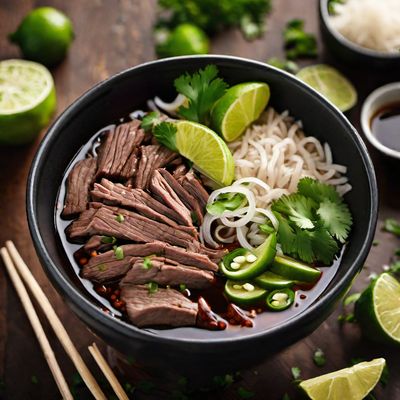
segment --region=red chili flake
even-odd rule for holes
[[[91,255],[90,253],[91,257],[94,257],[98,255],[97,251],[92,251]]]
[[[88,259],[85,257],[83,257],[79,259],[79,264],[82,266],[87,264],[88,263]]]
[[[113,301],[117,300],[117,296],[114,294],[113,293],[110,297],[111,300]]]
[[[300,294],[299,298],[300,296],[300,299],[305,299],[308,297],[304,294]]]

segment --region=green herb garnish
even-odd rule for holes
[[[396,274],[400,273],[400,261],[397,261],[393,263],[389,266],[389,272]]]
[[[308,33],[304,32],[304,21],[300,19],[294,19],[288,22],[283,32],[284,41],[285,45],[286,57],[291,60],[297,59],[303,57],[317,57],[317,43],[315,35]]]
[[[124,220],[124,216],[122,214],[118,214],[115,219],[117,222],[122,223]]]
[[[120,246],[115,246],[114,249],[114,254],[117,260],[121,260],[124,259],[124,255],[123,248]]]
[[[386,219],[384,223],[384,230],[385,230],[398,236],[400,236],[400,224],[397,220],[393,219]]]
[[[180,291],[183,292],[187,289],[187,288],[186,284],[180,284],[179,287]]]
[[[295,366],[291,368],[291,372],[293,377],[293,379],[297,381],[297,380],[301,379],[301,369],[299,367]]]
[[[156,111],[154,111],[145,115],[142,119],[142,121],[140,126],[143,130],[147,132],[151,132],[153,128],[155,123],[159,121],[160,115],[160,113]]]
[[[326,358],[324,352],[319,348],[314,352],[313,359],[314,363],[319,367],[321,367],[325,365],[326,363]]]
[[[281,245],[284,254],[290,255],[307,263],[321,262],[327,265],[332,263],[336,254],[339,250],[338,242],[344,243],[349,233],[352,222],[352,218],[348,207],[332,186],[322,183],[310,178],[304,178],[299,181],[298,192],[287,196],[286,195],[273,202],[272,208],[279,222],[278,241]]]
[[[172,28],[181,23],[191,23],[203,29],[207,34],[212,35],[226,28],[236,27],[240,28],[246,38],[252,39],[261,35],[265,29],[265,16],[271,11],[271,0],[184,0],[159,0],[158,4],[163,10],[167,11],[166,16],[159,20],[157,26],[160,27]]]
[[[274,231],[275,233],[275,229],[271,226],[267,224],[260,224],[259,226],[259,230],[264,233],[269,234],[273,233]]]
[[[379,240],[374,240],[372,244],[372,246],[376,247],[377,246],[381,243],[380,242]]]
[[[245,399],[249,399],[255,396],[255,393],[244,388],[243,387],[239,387],[237,391],[238,394],[240,398]]]
[[[208,125],[211,109],[215,103],[225,92],[228,86],[222,79],[217,77],[218,73],[218,68],[214,65],[207,65],[203,70],[201,69],[191,75],[187,73],[175,79],[174,83],[176,90],[187,98],[189,103],[187,107],[181,106],[178,110],[179,115],[188,120]]]
[[[105,244],[115,244],[117,240],[115,237],[103,236],[101,238],[101,242]]]
[[[142,268],[146,270],[148,270],[152,268],[152,264],[151,259],[150,257],[145,257],[143,260],[143,264]]]
[[[361,295],[361,293],[354,293],[352,294],[347,296],[343,301],[343,305],[346,306],[347,306],[353,303],[357,302]]]
[[[152,294],[157,292],[158,290],[158,284],[154,282],[151,282],[147,283],[147,285],[149,294]]]
[[[153,134],[156,138],[158,142],[173,151],[178,152],[176,145],[176,136],[177,128],[173,123],[164,121],[156,125],[153,130]]]
[[[346,1],[344,0],[328,0],[328,12],[330,15],[334,15],[336,13],[335,8],[336,4],[342,4]]]
[[[268,64],[275,67],[290,73],[295,74],[299,71],[299,67],[298,66],[294,61],[290,60],[285,60],[279,59],[275,57],[273,57],[267,60],[267,64]]]
[[[245,197],[242,193],[230,193],[224,194],[219,196],[218,199],[211,204],[207,204],[206,208],[208,212],[212,215],[222,215],[224,211],[228,210],[231,211],[235,210],[241,206]]]
[[[233,382],[234,384],[234,379],[233,375],[229,374],[224,374],[226,375],[218,376],[214,376],[213,379],[214,384],[219,387],[223,387],[224,388],[230,386]]]

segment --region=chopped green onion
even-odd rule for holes
[[[115,237],[103,236],[101,238],[101,242],[105,244],[115,244],[117,240]]]
[[[187,287],[186,288],[186,284],[180,284],[179,287],[181,292],[184,292],[185,291]]]
[[[146,270],[148,270],[152,268],[152,264],[151,259],[150,257],[145,257],[143,260],[143,266],[142,268]]]
[[[291,368],[291,372],[294,380],[299,380],[301,377],[301,369],[299,367],[295,366]]]
[[[122,214],[118,214],[115,219],[116,219],[117,222],[122,223],[124,220],[124,216]]]
[[[149,282],[147,285],[149,294],[152,294],[157,292],[158,290],[158,284],[154,282]]]
[[[378,240],[374,240],[372,244],[374,247],[378,246],[380,243],[380,241]]]
[[[325,365],[326,363],[326,358],[324,352],[319,348],[314,352],[313,359],[314,363],[319,367],[321,367]]]
[[[259,226],[259,230],[264,233],[269,234],[273,233],[274,231],[275,233],[275,229],[271,226],[267,224],[260,224]]]
[[[115,246],[114,249],[114,253],[117,260],[121,260],[124,259],[124,255],[123,248],[119,246]]]

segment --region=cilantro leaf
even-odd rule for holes
[[[152,131],[152,130],[154,126],[155,122],[158,122],[160,118],[160,113],[156,111],[154,111],[145,115],[142,119],[141,125],[140,126],[143,130],[147,132]]]
[[[316,202],[321,202],[327,199],[335,203],[342,203],[343,200],[332,185],[325,184],[314,179],[309,177],[305,177],[300,180],[297,187],[298,193],[304,196],[308,197],[312,199]]]
[[[312,229],[316,226],[313,221],[314,217],[313,213],[313,209],[316,208],[316,203],[311,199],[307,197],[297,194],[293,194],[289,195],[284,195],[272,204],[272,210],[280,212],[288,216],[290,220],[294,222],[299,228],[304,229]]]
[[[295,366],[294,366],[291,368],[291,372],[294,380],[298,380],[301,379],[301,369],[299,367]]]
[[[297,252],[295,244],[296,242],[296,236],[294,230],[290,225],[288,220],[279,213],[275,213],[276,216],[279,222],[278,235],[277,240],[281,244],[282,250],[284,254],[296,256]]]
[[[271,65],[277,68],[293,74],[296,74],[299,70],[299,68],[297,64],[293,61],[284,59],[284,60],[274,57],[271,58],[267,60],[267,64]]]
[[[400,236],[400,223],[394,219],[386,219],[384,225],[384,230],[385,230],[398,236]]]
[[[322,227],[318,227],[317,229],[311,232],[307,232],[312,239],[312,244],[315,260],[320,261],[327,265],[331,264],[335,256],[339,250],[339,246],[333,237],[329,233],[326,229]]]
[[[188,99],[189,103],[187,107],[181,106],[178,110],[178,114],[188,120],[201,123],[207,125],[209,118],[209,114],[212,107],[215,103],[225,92],[228,86],[221,78],[217,78],[218,70],[215,65],[207,65],[204,69],[194,73],[193,75],[185,74],[177,78],[174,82],[175,87],[178,92],[182,94]]]
[[[304,31],[304,21],[299,19],[295,19],[288,22],[283,32],[284,42],[285,42],[286,56],[287,58],[293,60],[302,57],[317,57],[317,44],[315,35],[308,33]]]
[[[352,222],[352,217],[349,210],[347,205],[343,203],[338,204],[327,199],[320,203],[317,213],[319,216],[324,227],[329,231],[331,235],[335,237],[339,242],[344,243],[348,236]]]
[[[323,351],[319,348],[318,347],[314,353],[313,358],[314,363],[319,367],[321,367],[325,365],[326,363],[326,357]]]
[[[176,136],[177,128],[173,123],[169,122],[162,122],[154,126],[153,131],[153,135],[155,136],[159,143],[163,145],[173,151],[178,152],[176,145]]]

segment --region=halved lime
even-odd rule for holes
[[[269,86],[265,83],[256,82],[240,83],[230,88],[226,92],[216,103],[213,108],[211,113],[212,125],[215,130],[222,135],[225,140],[230,142],[236,139],[242,134],[249,125],[257,119],[265,108],[269,100],[270,94]]]
[[[334,104],[343,112],[352,108],[357,103],[357,93],[351,82],[336,69],[324,64],[318,64],[301,69],[296,75],[300,79],[312,87]]]
[[[366,337],[381,342],[400,344],[400,284],[393,276],[388,273],[383,273],[365,289],[358,300],[355,307],[355,315],[358,322],[360,323],[362,330]]]
[[[366,362],[362,362],[351,367],[323,375],[300,382],[300,386],[312,400],[335,400],[339,399],[354,400],[362,400],[375,387],[379,380],[385,365],[385,359],[381,358]]]
[[[56,107],[56,96],[53,79],[49,71],[43,66],[33,62],[22,60],[6,60],[0,62],[0,143],[16,145],[28,143],[34,139],[43,127],[47,125]]]
[[[224,186],[230,185],[234,177],[234,162],[232,154],[224,141],[212,130],[201,124],[188,121],[179,121],[176,125],[177,129],[176,138],[176,145],[180,153],[194,163],[194,167],[200,172],[211,179],[219,185]]]

